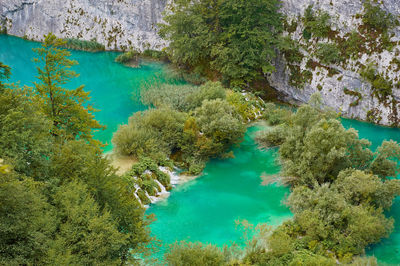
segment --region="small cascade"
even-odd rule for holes
[[[163,172],[169,175],[170,177],[170,184],[174,186],[178,185],[179,184],[180,184],[181,179],[175,172],[171,171],[166,167],[164,167],[160,166],[159,169]]]
[[[154,181],[157,183],[161,191],[159,191],[157,195],[161,198],[167,198],[165,197],[169,196],[170,192],[168,192],[164,186],[156,179]]]

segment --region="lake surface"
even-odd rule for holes
[[[197,179],[175,188],[168,199],[150,207],[148,213],[156,214],[158,220],[151,226],[154,234],[167,245],[178,240],[200,241],[219,245],[228,244],[232,241],[241,242],[242,231],[236,229],[235,220],[247,220],[251,223],[265,223],[276,225],[291,217],[291,212],[281,203],[290,190],[276,185],[262,186],[261,175],[266,174],[275,174],[279,172],[279,167],[275,162],[277,150],[259,150],[254,141],[254,136],[261,126],[253,126],[247,132],[244,142],[238,147],[234,148],[235,158],[224,160],[213,160],[208,163],[203,175]],[[72,51],[72,58],[80,62],[73,70],[82,75],[68,86],[72,88],[84,83],[87,91],[91,91],[91,103],[101,111],[95,114],[96,118],[108,128],[104,131],[95,133],[95,137],[105,143],[110,143],[113,134],[120,124],[126,123],[132,113],[146,109],[139,101],[138,92],[142,83],[162,73],[165,66],[158,63],[148,63],[135,70],[113,62],[118,53],[110,52],[90,53],[86,52]],[[26,41],[15,37],[0,35],[0,61],[12,67],[12,82],[20,81],[21,85],[33,86],[32,82],[37,81],[35,65],[32,61],[35,55],[31,48],[38,47],[38,43]],[[381,263],[400,264],[400,199],[396,201],[388,215],[396,219],[395,231],[390,237],[367,251],[369,255],[376,255]],[[346,128],[352,127],[358,130],[360,137],[370,139],[373,150],[384,140],[392,139],[400,142],[400,130],[376,126],[353,120],[343,119],[343,123]],[[110,145],[105,148],[106,152],[112,149]]]

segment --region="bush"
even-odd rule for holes
[[[159,109],[153,109],[143,112],[139,112],[130,117],[128,125],[122,125],[116,133],[115,133],[112,141],[115,147],[117,153],[124,155],[131,155],[137,158],[142,156],[155,157],[159,155],[160,153],[165,155],[164,157],[169,156],[173,150],[177,148],[179,142],[182,138],[184,122],[185,122],[187,115],[169,108],[163,108]]]
[[[381,101],[385,99],[392,94],[393,87],[393,83],[389,80],[384,77],[379,73],[377,71],[375,66],[373,65],[368,65],[367,67],[362,70],[360,74],[362,78],[371,83],[374,95],[378,97]]]
[[[103,51],[105,50],[105,46],[101,44],[100,44],[94,39],[93,39],[90,41],[75,39],[65,39],[66,42],[65,47],[65,48],[70,49],[88,51],[94,52],[99,51]]]
[[[208,82],[199,87],[188,85],[184,85],[164,84],[147,87],[142,89],[141,94],[143,104],[152,105],[156,107],[167,106],[177,110],[187,112],[201,106],[204,100],[225,99],[226,95],[225,90],[219,82]]]
[[[316,55],[321,61],[321,63],[326,64],[334,64],[339,63],[343,60],[341,56],[340,51],[336,44],[326,43],[319,43],[317,47]]]
[[[153,59],[160,60],[162,61],[163,59],[164,61],[168,60],[168,58],[167,54],[163,51],[159,51],[150,49],[147,49],[142,52],[142,56],[149,57]]]
[[[392,14],[382,9],[381,8],[378,4],[372,3],[370,2],[372,1],[366,1],[364,4],[364,14],[362,18],[363,23],[369,27],[369,28],[385,32],[394,27],[397,23],[398,22]]]
[[[193,243],[182,241],[182,242],[174,244],[170,246],[169,251],[165,256],[165,260],[169,266],[182,266],[186,265],[195,266],[214,266],[225,265],[225,258],[223,253],[220,249],[215,246],[209,245],[204,245],[201,243]]]
[[[123,53],[117,56],[115,60],[115,62],[122,63],[122,64],[126,64],[135,61],[135,63],[138,59],[138,57],[139,53],[136,51],[130,51]]]
[[[285,141],[286,131],[285,133],[285,128],[281,126],[277,126],[277,127],[263,131],[256,136],[256,141],[261,145],[265,147],[275,147],[281,145]]]
[[[303,20],[305,28],[303,35],[306,39],[310,39],[312,35],[313,36],[319,38],[324,38],[329,36],[329,32],[331,31],[331,21],[330,23],[331,18],[329,14],[325,12],[320,11],[319,10],[317,16],[315,13],[311,4],[306,10],[304,16]]]
[[[269,103],[266,106],[264,110],[263,117],[267,122],[270,126],[273,126],[281,124],[287,122],[290,117],[292,112],[290,110],[282,108],[277,107],[275,104]]]

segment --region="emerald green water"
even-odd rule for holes
[[[201,241],[219,245],[228,244],[232,241],[240,243],[242,234],[235,226],[235,220],[247,220],[254,225],[261,222],[275,225],[292,216],[289,210],[281,203],[289,189],[275,185],[261,186],[261,175],[279,173],[279,167],[275,164],[276,150],[259,150],[254,142],[254,135],[261,126],[255,126],[248,129],[244,142],[238,147],[234,148],[235,158],[226,160],[213,160],[208,163],[203,175],[197,179],[175,188],[168,199],[151,206],[147,212],[156,214],[158,220],[151,225],[152,231],[165,245],[180,240]],[[128,68],[113,62],[117,53],[110,52],[92,53],[73,51],[71,56],[81,63],[73,69],[82,75],[69,86],[74,87],[85,83],[87,91],[91,91],[91,103],[101,111],[95,114],[97,119],[103,124],[107,126],[107,130],[95,133],[95,137],[105,143],[110,143],[112,135],[120,124],[126,123],[132,113],[146,109],[139,101],[137,94],[142,82],[148,80],[163,71],[164,65],[156,63],[148,63],[137,69]],[[20,81],[22,85],[32,86],[36,74],[35,65],[31,60],[35,55],[31,50],[40,44],[2,35],[0,39],[0,61],[12,67],[12,82]],[[368,249],[368,254],[377,256],[380,262],[400,265],[400,199],[397,199],[388,215],[396,219],[395,230],[391,237]],[[392,139],[400,142],[400,130],[381,127],[352,120],[342,119],[345,127],[353,127],[359,131],[359,136],[371,140],[373,150],[384,140]],[[105,150],[111,150],[110,144]]]
[[[84,83],[86,91],[90,91],[91,101],[95,108],[102,111],[95,114],[96,119],[102,124],[107,126],[106,130],[95,133],[95,138],[106,144],[111,144],[112,135],[117,129],[119,125],[127,122],[127,118],[135,112],[146,109],[141,103],[138,96],[138,92],[142,83],[162,71],[164,65],[157,63],[147,63],[136,69],[126,67],[120,64],[113,62],[118,53],[112,52],[106,52],[92,53],[77,51],[72,51],[72,59],[78,60],[79,64],[72,69],[81,75],[66,86],[73,88]],[[20,81],[21,85],[33,86],[33,81],[38,81],[36,78],[36,64],[31,60],[36,56],[32,49],[41,45],[39,43],[27,41],[19,38],[4,35],[0,35],[0,61],[12,68],[12,74],[10,82],[15,82]],[[113,148],[109,145],[104,150],[109,151]]]

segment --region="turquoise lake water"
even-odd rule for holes
[[[177,240],[201,241],[221,245],[234,241],[240,243],[242,232],[236,229],[235,220],[246,220],[255,224],[260,222],[275,225],[292,216],[282,201],[290,190],[275,185],[261,186],[261,175],[279,173],[279,167],[275,164],[276,150],[259,150],[253,139],[255,132],[261,128],[256,126],[249,129],[242,145],[234,148],[235,158],[226,160],[214,160],[208,163],[203,175],[197,179],[175,188],[168,199],[150,207],[147,213],[155,213],[158,220],[151,226],[153,233],[166,244],[172,243]],[[109,144],[112,136],[120,124],[126,123],[132,113],[146,109],[140,102],[137,93],[142,83],[161,73],[165,66],[157,63],[148,63],[137,69],[128,68],[114,62],[117,53],[110,52],[92,53],[73,51],[72,58],[78,60],[80,64],[73,69],[82,75],[69,86],[74,87],[85,83],[87,91],[91,91],[93,105],[101,111],[95,114],[97,119],[108,128],[104,131],[97,132],[95,138]],[[4,35],[0,37],[0,61],[12,67],[12,82],[20,81],[22,85],[32,85],[36,75],[35,65],[31,59],[36,56],[31,49],[40,44]],[[377,256],[379,261],[395,265],[400,263],[400,200],[396,200],[392,209],[388,214],[396,219],[395,232],[387,239],[369,249],[367,254]],[[400,130],[381,127],[343,118],[344,127],[353,127],[359,131],[359,136],[371,140],[373,150],[385,139],[392,139],[400,142]],[[110,145],[104,151],[110,151]]]

